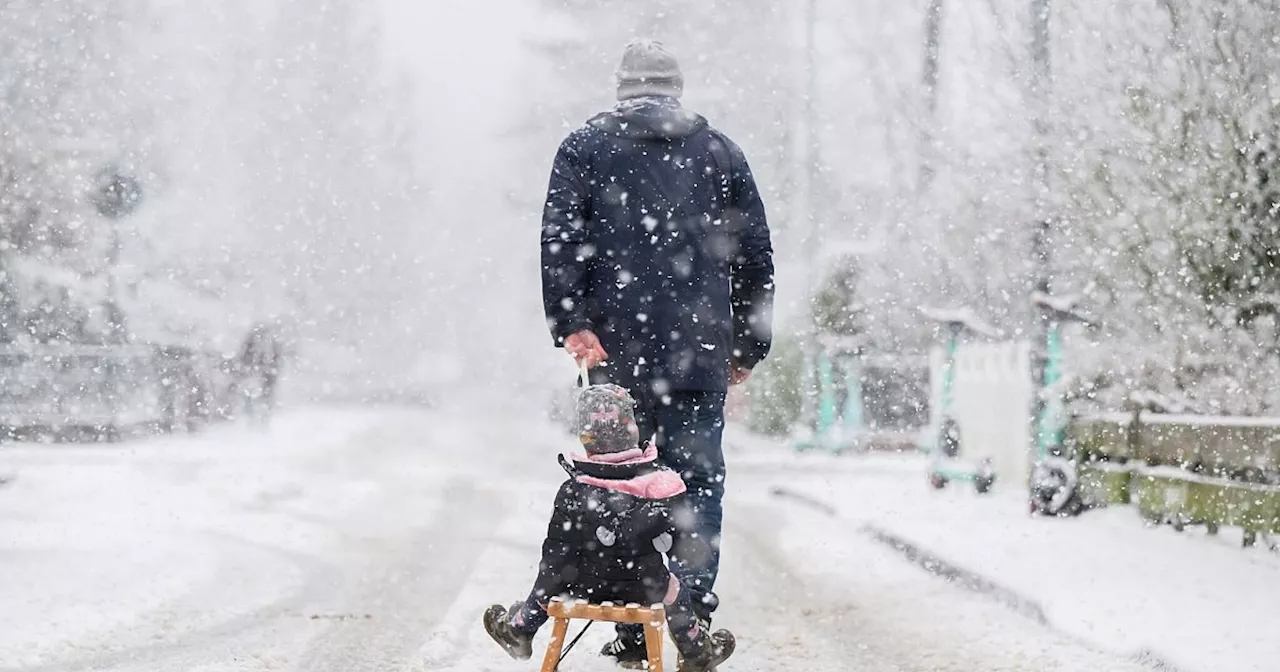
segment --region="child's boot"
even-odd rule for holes
[[[736,641],[732,633],[727,630],[722,629],[713,633],[709,633],[699,638],[698,642],[686,653],[682,651],[677,668],[677,672],[716,672],[718,666],[726,661],[732,654],[736,646]]]
[[[532,648],[533,636],[516,629],[512,624],[512,618],[519,610],[522,604],[516,603],[509,609],[496,605],[491,606],[484,614],[483,621],[486,632],[515,660],[529,660],[532,656]]]

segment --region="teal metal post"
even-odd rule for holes
[[[1043,376],[1044,384],[1041,392],[1043,396],[1037,434],[1037,446],[1038,456],[1042,458],[1049,455],[1054,448],[1062,445],[1065,438],[1065,406],[1061,397],[1053,387],[1062,379],[1063,350],[1061,336],[1061,322],[1053,319],[1048,326],[1046,341],[1046,362]]]
[[[846,384],[846,399],[842,414],[842,424],[846,433],[846,437],[861,431],[864,423],[864,415],[860,367],[855,365],[853,358],[847,358],[842,362]]]
[[[835,403],[835,397],[832,362],[830,358],[824,351],[817,355],[819,394],[819,400],[816,433],[819,437],[825,435],[835,424],[837,411]]]

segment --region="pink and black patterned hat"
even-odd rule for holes
[[[639,447],[639,430],[634,416],[635,401],[624,388],[613,384],[590,385],[580,392],[576,405],[576,427],[580,440],[588,454],[600,454],[615,453]]]

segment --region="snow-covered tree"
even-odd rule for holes
[[[1276,195],[1271,176],[1275,161],[1271,143],[1280,122],[1272,96],[1280,63],[1270,28],[1278,8],[1269,2],[1152,0],[1097,11],[1080,3],[1066,3],[1058,16],[1056,135],[1061,141],[1055,192],[1065,217],[1059,241],[1074,277],[1098,283],[1095,299],[1108,324],[1102,348],[1092,347],[1091,372],[1118,392],[1144,387],[1188,400],[1192,408],[1216,412],[1258,413],[1274,409],[1278,400],[1269,381],[1277,374],[1274,307],[1278,289]]]

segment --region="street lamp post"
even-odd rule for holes
[[[811,301],[818,283],[817,258],[820,249],[817,220],[814,216],[813,191],[816,140],[814,129],[814,114],[816,91],[816,34],[817,0],[805,0],[803,5],[797,4],[801,26],[799,68],[803,71],[796,73],[804,82],[798,106],[792,108],[791,140],[793,189],[790,201],[790,227],[800,250],[799,258],[804,300]],[[808,392],[814,389],[815,377],[816,327],[812,320],[812,310],[804,310],[807,317],[800,335],[804,360],[801,383],[803,391],[801,415],[804,422],[815,420],[815,398]]]
[[[1035,230],[1033,236],[1033,274],[1034,278],[1032,290],[1048,294],[1051,283],[1050,254],[1049,240],[1051,221],[1048,200],[1049,179],[1048,154],[1048,98],[1051,82],[1049,39],[1050,0],[1031,0],[1033,32],[1032,39],[1032,70],[1030,86],[1032,97],[1034,140],[1034,178],[1033,182]],[[1037,316],[1037,323],[1044,322]]]
[[[816,63],[816,25],[817,13],[816,0],[806,0],[804,23],[804,64],[805,86],[801,124],[802,128],[799,173],[801,188],[798,196],[802,203],[799,213],[800,224],[804,227],[806,257],[811,268],[816,258],[820,245],[818,240],[819,228],[814,205],[814,178],[817,144],[815,129]]]
[[[934,173],[933,158],[933,129],[935,124],[938,93],[938,85],[940,65],[940,41],[943,12],[943,0],[930,0],[926,12],[925,35],[925,58],[923,70],[923,86],[925,99],[926,117],[920,127],[920,147],[918,188],[923,194],[931,182]]]
[[[117,170],[114,166],[108,165],[98,172],[95,189],[91,194],[91,199],[98,213],[110,222],[111,230],[111,241],[108,253],[107,283],[108,303],[112,310],[111,328],[113,337],[119,337],[124,331],[123,319],[118,310],[117,280],[116,279],[122,242],[119,229],[119,220],[135,211],[142,198],[142,189],[138,180]]]
[[[1049,352],[1048,339],[1051,332],[1051,316],[1034,297],[1049,297],[1052,281],[1050,240],[1051,220],[1049,209],[1048,106],[1051,82],[1049,26],[1051,0],[1031,0],[1032,25],[1030,90],[1032,98],[1034,145],[1033,214],[1031,288],[1029,306],[1031,312],[1033,342],[1039,345],[1032,350],[1032,376],[1038,393],[1034,394],[1029,422],[1034,423],[1043,416],[1050,403],[1045,393],[1049,377]],[[1032,474],[1045,474],[1045,456],[1037,452]],[[1033,493],[1037,486],[1032,482]]]

